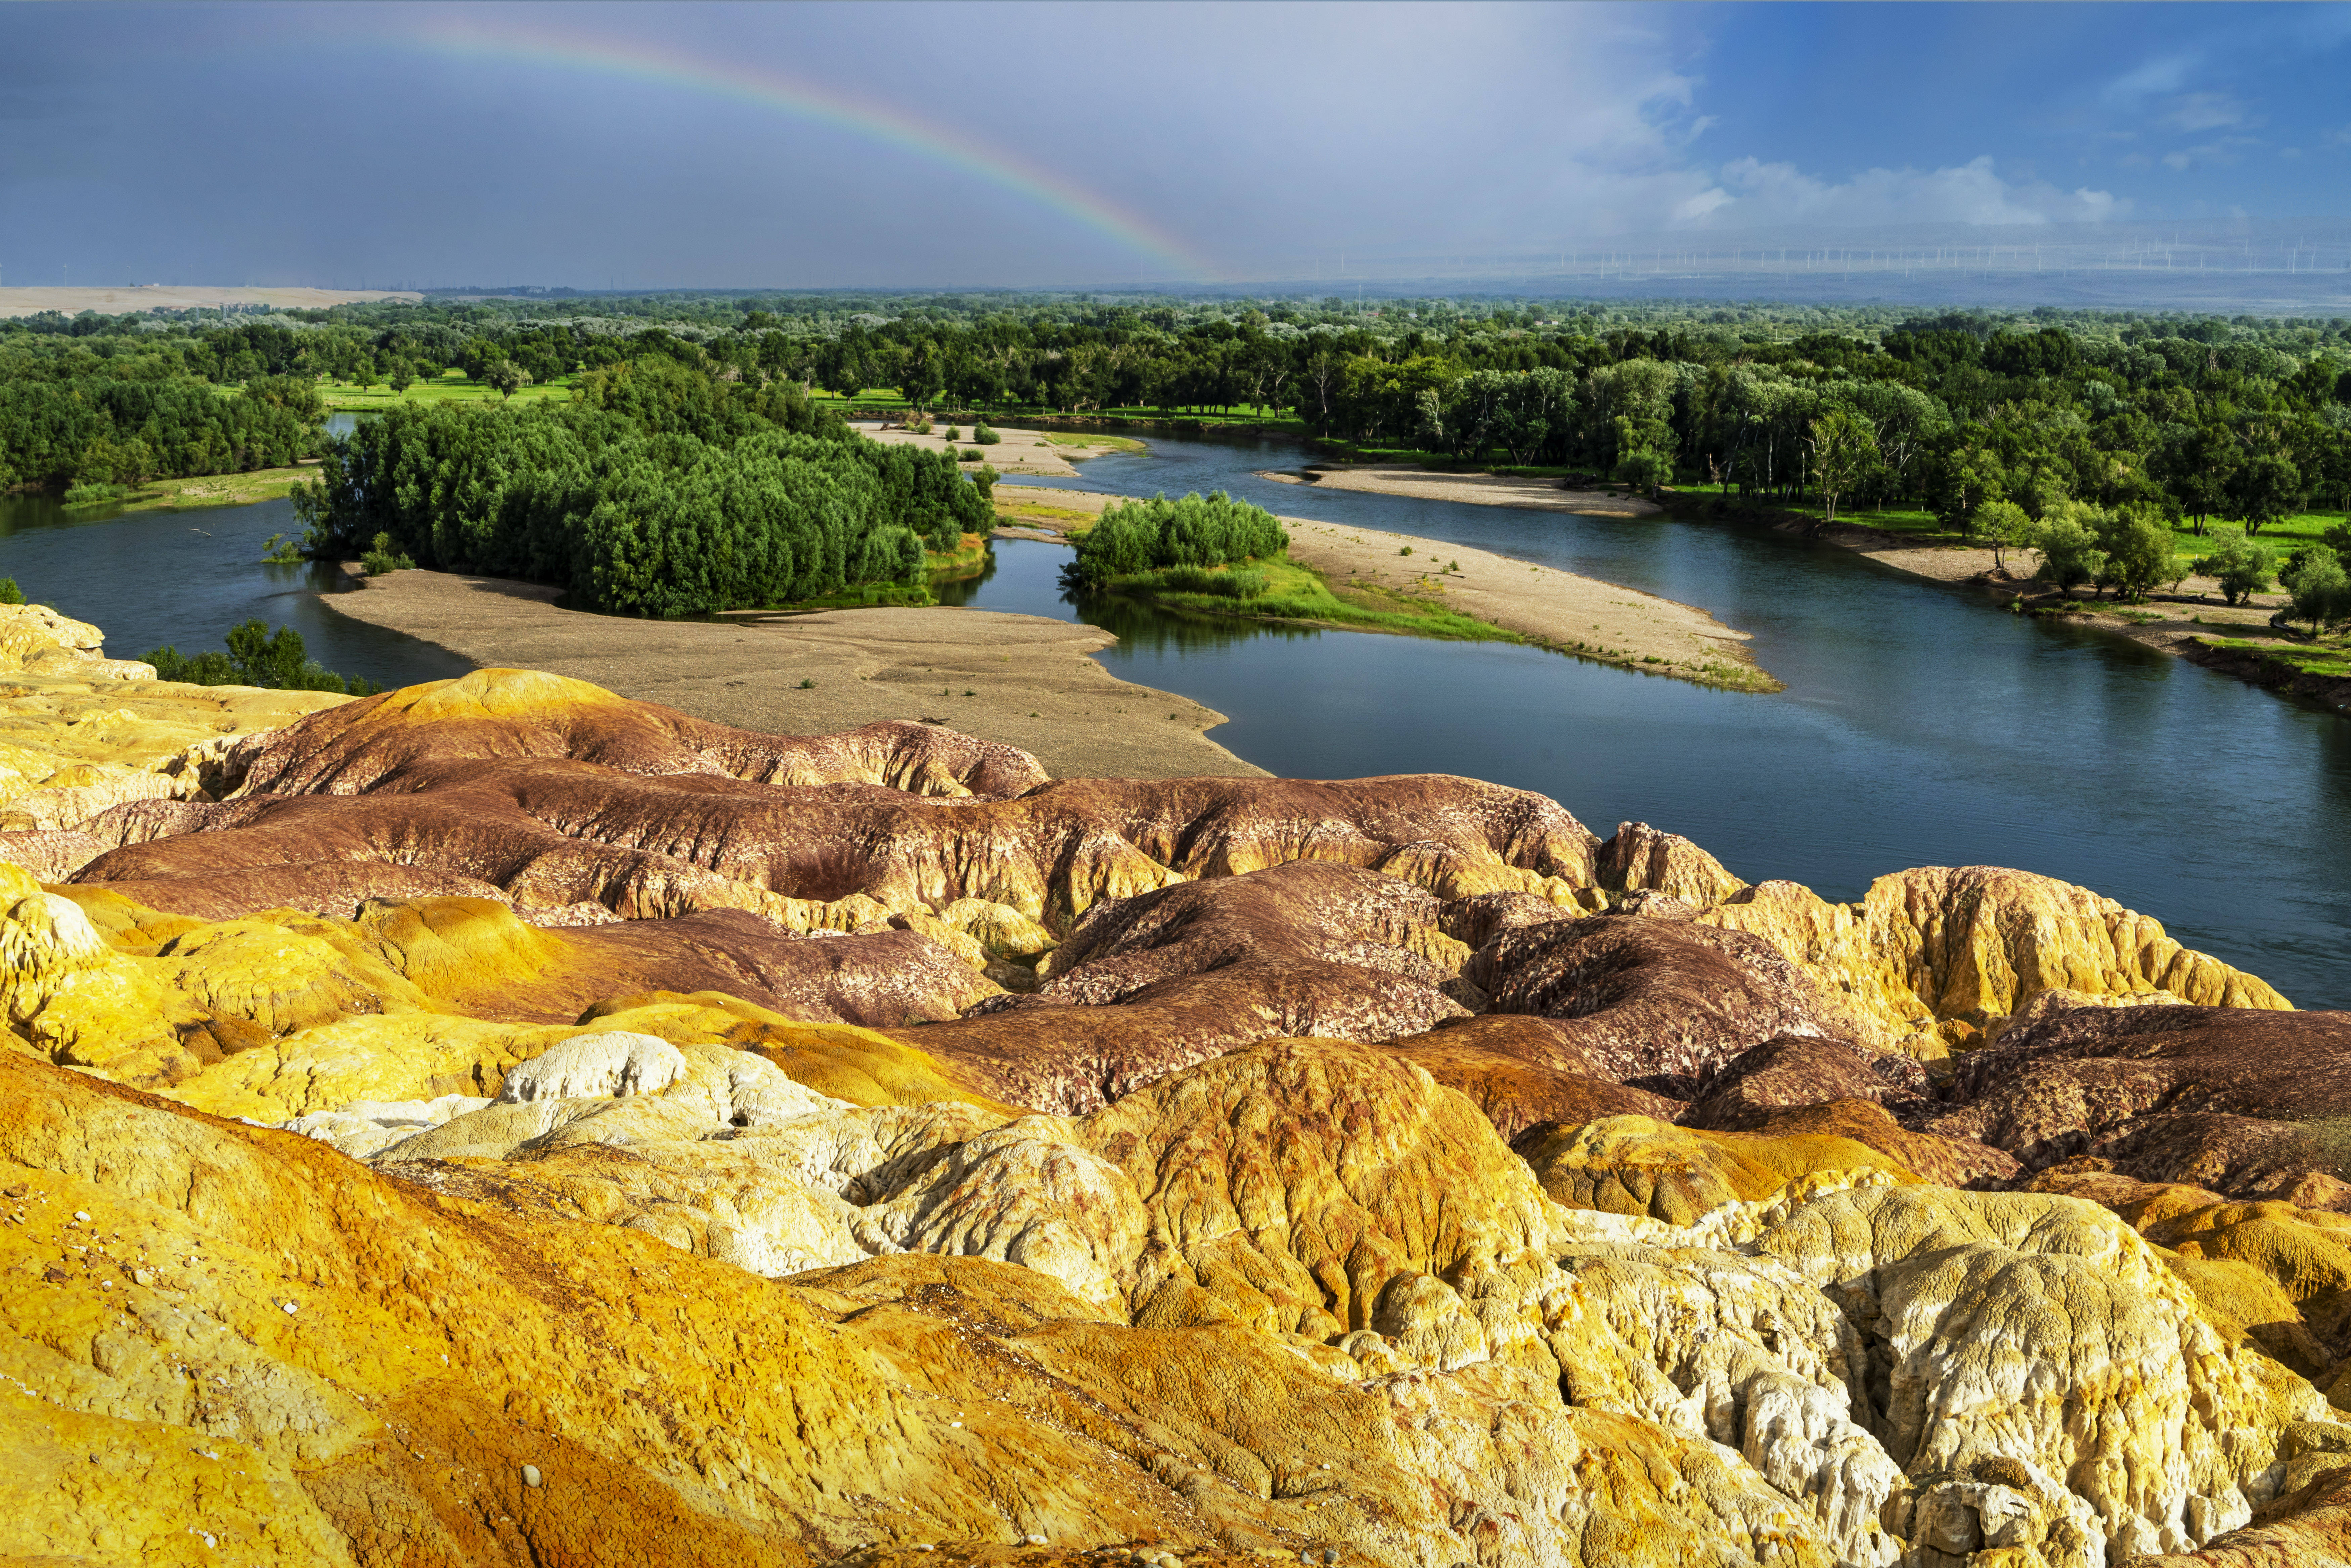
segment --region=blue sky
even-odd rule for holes
[[[565,283],[581,287],[1133,283],[1186,277],[1311,278],[1635,243],[1724,243],[1761,229],[1830,236],[1896,225],[1991,225],[2351,217],[2351,5],[138,5],[31,4],[0,7],[0,264],[9,283],[89,282]]]

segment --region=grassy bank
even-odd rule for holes
[[[1839,511],[1838,525],[1875,529],[1918,545],[1975,545],[1980,542],[1949,528],[1931,512],[1915,508],[1863,508]],[[2263,527],[2254,541],[2270,546],[2281,565],[2300,547],[2320,543],[2328,529],[2345,525],[2347,514],[2342,510],[2314,510],[2297,514]],[[1736,510],[1745,505],[1724,486],[1694,484],[1677,486],[1667,493],[1668,503],[1677,500],[1708,506],[1719,500]],[[2218,547],[2210,532],[2198,536],[2184,520],[2173,527],[2175,552],[2192,558],[2209,554]],[[1756,508],[1780,517],[1821,519],[1821,508],[1813,505],[1759,502]],[[2031,563],[2031,552],[2012,549],[2011,554]]]
[[[2351,680],[2351,643],[2340,638],[2304,645],[2283,645],[2270,642],[2203,636],[2196,641],[2204,647],[2252,656],[2285,674],[2336,680]]]
[[[284,497],[293,486],[317,476],[315,461],[291,466],[211,476],[152,480],[134,487],[121,497],[69,509],[96,515],[102,507],[127,513],[186,510],[248,505]]]
[[[1280,556],[1212,569],[1168,568],[1113,579],[1104,589],[1186,613],[1232,619],[1259,620],[1462,641],[1526,643],[1525,636],[1450,609],[1441,601],[1441,574],[1433,572],[1393,588],[1354,584],[1336,587],[1313,569]]]

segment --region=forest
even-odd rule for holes
[[[570,580],[601,603],[665,606],[831,581],[901,559],[891,528],[935,538],[943,480],[862,468],[889,497],[852,549],[825,508],[867,506],[858,457],[815,458],[825,401],[887,389],[904,402],[992,413],[1247,419],[1347,449],[1420,461],[1582,472],[1642,488],[1703,486],[1755,503],[1923,509],[1954,528],[2138,514],[2154,525],[2255,540],[2282,517],[2351,505],[2351,321],[2059,310],[1920,314],[1877,308],[1505,299],[1257,300],[1211,298],[811,293],[438,299],[239,315],[36,318],[0,324],[0,486],[66,487],[267,465],[329,450],[314,388],[323,381],[399,386],[453,369],[497,390],[562,378],[580,390],[572,412],[404,411],[338,455],[328,541],[389,532],[420,559]],[[730,486],[739,462],[767,475],[813,463],[829,476],[789,524],[727,523],[779,542],[707,555],[688,516],[714,504],[737,520],[758,507]],[[407,476],[440,465],[474,465],[497,482],[440,490]],[[646,417],[638,405],[650,387],[698,411]]]
[[[929,551],[953,551],[964,534],[991,528],[990,476],[967,476],[954,455],[879,444],[858,436],[792,383],[723,382],[657,356],[588,371],[571,402],[519,406],[405,405],[363,422],[350,436],[329,444],[319,481],[295,493],[314,551],[349,559],[369,552],[408,557],[423,566],[559,583],[578,608],[659,618],[820,600],[856,584],[923,582]]]

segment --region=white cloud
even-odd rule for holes
[[[2162,118],[2165,123],[2183,131],[2193,132],[2241,124],[2246,117],[2242,107],[2228,94],[2217,92],[2198,92],[2186,95],[2175,101]]]
[[[2200,51],[2190,51],[2153,59],[2109,83],[2101,96],[2111,104],[2131,104],[2157,95],[2177,92],[2204,61]]]
[[[1792,224],[1862,226],[1903,223],[1954,223],[1981,225],[2015,225],[2113,221],[2126,214],[2130,203],[2105,191],[2082,188],[2068,192],[2039,181],[2011,183],[1999,175],[1990,156],[1981,156],[1965,164],[1932,170],[1871,168],[1839,184],[1805,173],[1791,163],[1742,159],[1723,166],[1714,187],[1681,204],[1677,222],[1715,227]]]

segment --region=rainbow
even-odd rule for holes
[[[578,32],[486,23],[444,15],[406,33],[397,41],[444,54],[480,59],[496,59],[620,77],[755,105],[845,131],[977,176],[1072,220],[1185,280],[1214,279],[1218,270],[1207,259],[1135,214],[1050,171],[923,120],[897,107],[861,99],[763,68],[697,57],[637,37],[621,41]]]

